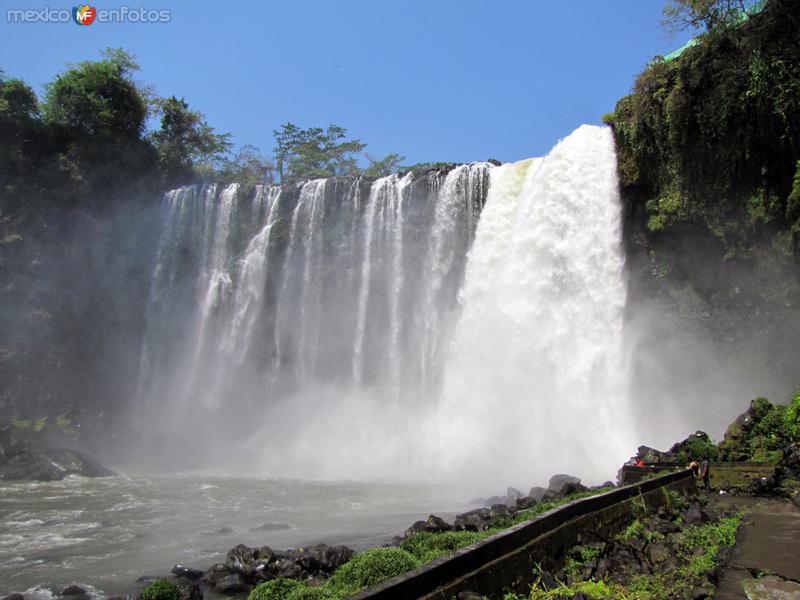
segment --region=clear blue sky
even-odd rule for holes
[[[172,10],[169,24],[8,24],[7,8],[72,8],[72,2],[5,0],[0,17],[0,65],[8,76],[22,77],[38,90],[68,63],[97,57],[106,46],[122,47],[134,54],[142,66],[139,79],[154,86],[159,95],[185,97],[192,107],[203,112],[218,131],[232,133],[236,145],[251,143],[270,154],[273,129],[289,119],[301,126],[340,124],[369,145],[367,151],[380,155],[395,151],[407,156],[406,164],[425,161],[515,160],[546,153],[552,145],[582,123],[597,123],[631,87],[635,75],[655,54],[664,54],[685,42],[688,35],[670,40],[659,27],[663,0],[483,0],[306,0],[215,2],[157,0],[95,3],[97,9],[127,6]]]

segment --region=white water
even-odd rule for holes
[[[505,165],[493,170],[489,193],[469,258],[460,300],[463,308],[445,370],[445,384],[437,427],[442,441],[440,456],[444,470],[475,478],[524,483],[532,477],[542,481],[557,470],[610,479],[631,444],[622,353],[623,310],[626,298],[620,224],[621,216],[613,139],[609,129],[583,126],[556,146],[547,157]]]
[[[154,273],[150,325],[143,354],[142,419],[186,436],[203,438],[212,460],[223,453],[213,447],[218,441],[239,470],[278,476],[456,481],[468,487],[542,484],[554,471],[570,471],[593,480],[609,479],[633,445],[627,421],[626,374],[622,359],[622,312],[625,302],[618,191],[613,137],[607,128],[583,126],[557,145],[547,157],[494,167],[486,163],[459,166],[445,174],[391,176],[372,182],[316,179],[294,188],[259,188],[253,200],[238,199],[236,188],[188,187],[167,195],[165,227]]]

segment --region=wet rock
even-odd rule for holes
[[[426,532],[439,533],[453,530],[453,526],[443,519],[435,515],[431,515],[424,521],[417,521],[404,532],[404,537],[408,537],[417,533]]]
[[[260,561],[268,563],[275,558],[275,553],[267,546],[255,548],[249,547],[243,544],[239,544],[227,552],[225,564],[230,572],[242,574],[249,583],[254,580],[256,568],[255,562]]]
[[[178,600],[203,600],[203,594],[200,587],[197,583],[182,581],[177,582]]]
[[[219,529],[203,533],[206,535],[229,535],[235,533],[235,529],[225,526],[219,528]]]
[[[222,594],[232,594],[248,592],[250,591],[251,587],[240,572],[223,577],[214,584],[215,591]]]
[[[116,475],[115,473],[84,453],[68,448],[45,448],[32,444],[17,448],[11,453],[8,448],[0,458],[0,480],[29,480],[46,481],[61,480],[70,475],[77,475],[94,478]]]
[[[267,568],[272,575],[276,577],[289,578],[299,578],[303,573],[302,567],[294,562],[293,558],[283,557],[279,557],[274,561],[269,563]]]
[[[178,564],[177,564],[171,569],[171,573],[179,577],[185,578],[191,580],[197,580],[202,578],[204,574],[204,571],[188,567]]]
[[[513,513],[506,504],[495,504],[490,507],[492,521],[502,521],[507,520],[511,518]]]
[[[24,598],[23,594],[19,593],[12,593],[4,598],[3,600],[24,600]]]
[[[752,579],[743,581],[742,585],[748,598],[763,600],[782,600],[792,598],[800,598],[800,584],[790,581],[772,580],[765,577],[760,579]]]
[[[753,495],[773,495],[776,493],[779,482],[777,477],[773,476],[763,477],[753,479],[750,486],[750,493]]]
[[[455,530],[479,531],[483,531],[489,528],[492,512],[487,508],[480,508],[456,516],[454,525]]]
[[[532,507],[538,504],[538,502],[534,498],[529,496],[525,496],[517,499],[516,504],[516,508],[518,511],[527,509]]]
[[[290,526],[286,524],[276,523],[265,523],[255,527],[249,529],[252,531],[256,532],[263,531],[272,531],[285,530],[290,529]]]
[[[506,494],[506,504],[509,506],[516,507],[517,500],[525,496],[520,490],[513,487],[508,487]]]
[[[551,477],[549,481],[548,489],[557,491],[561,489],[566,483],[580,484],[581,482],[580,478],[571,475],[565,474],[556,474]]]
[[[684,520],[687,524],[694,525],[699,525],[709,521],[709,515],[702,510],[700,508],[698,504],[695,503],[690,505],[684,515]]]
[[[213,586],[222,579],[230,575],[232,573],[226,564],[218,563],[209,568],[202,577],[202,581],[207,584]]]
[[[61,596],[67,597],[84,596],[88,596],[87,590],[82,587],[78,585],[73,584],[65,588],[61,592]]]
[[[547,490],[548,489],[538,486],[533,486],[529,491],[528,496],[534,499],[537,503],[542,501],[542,497],[543,497]]]

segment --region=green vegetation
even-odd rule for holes
[[[248,600],[287,600],[292,592],[301,587],[305,587],[303,583],[297,580],[284,578],[279,578],[258,584],[249,594]]]
[[[422,564],[443,556],[451,555],[457,550],[475,543],[487,537],[486,532],[456,531],[439,533],[421,532],[408,537],[401,543],[401,548],[405,550],[417,558]]]
[[[765,397],[753,400],[747,414],[749,418],[737,421],[728,428],[724,439],[719,446],[721,456],[726,460],[780,461],[785,447],[794,442],[800,441],[800,390],[793,397],[788,405],[772,404]]]
[[[582,579],[581,574],[583,565],[597,560],[603,554],[603,548],[577,546],[570,551],[564,573],[564,581],[557,580],[557,586],[548,588],[545,584],[542,570],[533,585],[529,596],[506,595],[504,600],[551,600],[570,599],[576,594],[583,594],[593,599],[613,598],[617,600],[662,600],[689,597],[694,588],[706,581],[706,575],[717,566],[717,555],[720,548],[733,546],[742,516],[735,516],[704,524],[683,527],[680,534],[676,539],[675,557],[678,561],[678,567],[655,571],[651,574],[626,573],[624,577],[618,572],[613,580],[600,578]],[[623,542],[644,535],[644,524],[636,520],[618,539]]]
[[[165,580],[157,580],[147,585],[141,592],[139,596],[139,600],[178,600],[178,590],[177,586],[174,582]]]
[[[402,548],[388,547],[386,548],[373,548],[357,554],[349,561],[334,572],[329,582],[333,589],[342,595],[352,594],[362,588],[376,584],[417,567],[420,563],[416,557]]]

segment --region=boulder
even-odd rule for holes
[[[78,475],[86,477],[102,477],[116,475],[113,471],[106,468],[90,457],[76,450],[67,448],[47,449],[31,445],[20,448],[10,453],[8,448],[0,457],[0,479],[11,480],[30,480],[47,481],[60,480],[70,475]]]
[[[508,487],[506,494],[506,504],[512,507],[516,507],[517,500],[525,496],[520,490],[512,487]]]
[[[217,581],[214,585],[214,590],[221,594],[235,594],[249,592],[252,586],[249,584],[241,573],[236,573],[226,576]]]
[[[71,584],[73,585],[68,586],[61,591],[61,596],[65,597],[69,597],[88,596],[88,593],[86,589],[76,584]]]
[[[171,569],[171,573],[175,575],[180,578],[185,578],[191,580],[197,580],[202,578],[204,574],[204,571],[188,567],[178,564],[177,564]]]
[[[19,593],[13,593],[2,599],[5,600],[24,600],[24,598],[23,594]]]
[[[255,548],[249,547],[243,544],[240,544],[229,550],[226,556],[225,564],[231,573],[237,573],[243,575],[247,581],[252,583],[255,577],[256,566],[255,562],[259,560],[269,563],[275,556],[274,552],[267,546]]]
[[[483,531],[489,528],[492,514],[488,508],[480,508],[456,516],[454,524],[455,530],[479,531]]]
[[[206,571],[202,578],[202,582],[213,587],[217,582],[231,574],[230,570],[226,564],[218,563],[213,565]]]
[[[203,600],[203,594],[198,584],[193,582],[181,581],[177,582],[178,600]]]
[[[684,522],[690,525],[699,525],[709,521],[709,515],[699,508],[699,504],[694,503],[689,506],[684,515]]]
[[[495,504],[506,504],[508,499],[504,496],[493,496],[488,498],[484,501],[483,506],[490,507]]]
[[[532,507],[538,504],[538,502],[534,498],[529,496],[525,496],[517,499],[516,504],[516,508],[518,511],[527,509]]]
[[[783,457],[781,464],[784,468],[792,472],[796,477],[800,475],[800,442],[794,442],[783,449]]]
[[[542,496],[546,493],[547,489],[539,486],[534,486],[529,490],[528,496],[534,499],[537,503],[542,501]]]
[[[580,478],[571,475],[565,474],[556,474],[551,477],[549,481],[548,489],[557,491],[561,489],[565,484],[569,483],[580,484],[581,482]]]

